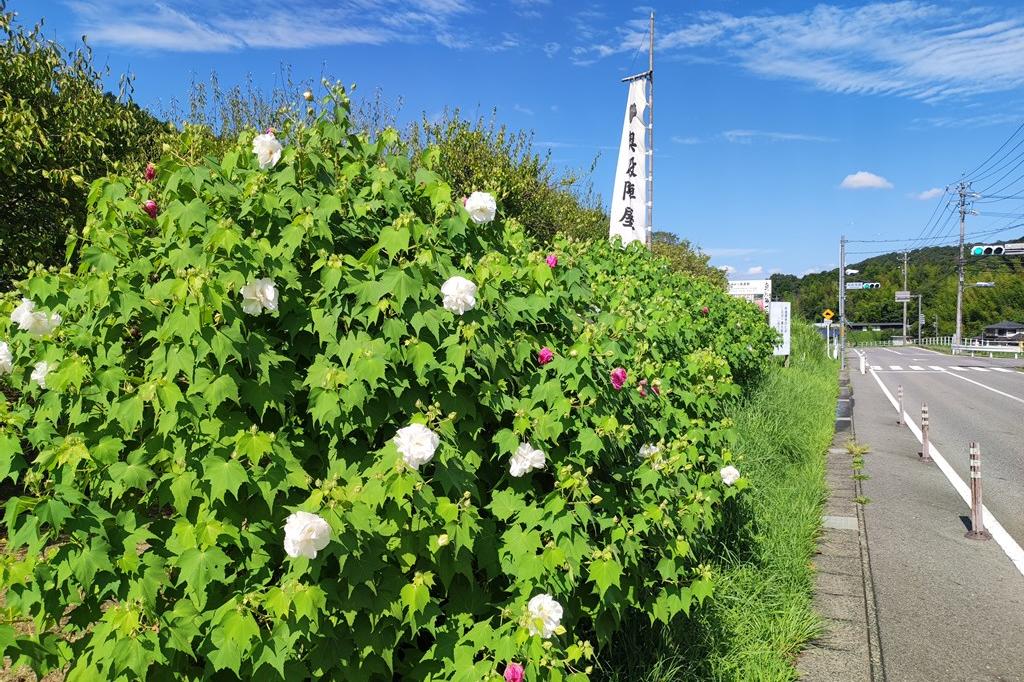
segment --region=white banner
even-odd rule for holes
[[[630,82],[629,91],[612,196],[609,237],[619,236],[624,245],[637,240],[646,243],[647,228],[646,193],[647,168],[646,145],[646,125],[644,116],[647,104],[646,88],[647,78],[642,78]]]
[[[781,337],[780,343],[774,347],[773,354],[777,356],[786,356],[790,355],[791,349],[791,303],[787,302],[770,302],[769,307],[769,325],[779,333]]]

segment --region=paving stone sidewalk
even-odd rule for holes
[[[878,635],[877,613],[862,505],[855,501],[861,495],[860,482],[854,478],[853,456],[845,445],[854,438],[852,396],[848,373],[844,372],[840,378],[840,395],[836,415],[836,432],[827,456],[826,473],[829,495],[825,506],[816,555],[813,559],[816,569],[814,606],[823,619],[825,631],[798,657],[797,668],[801,679],[812,681],[873,682],[884,679]]]

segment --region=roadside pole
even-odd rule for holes
[[[969,448],[970,467],[971,517],[971,530],[964,536],[970,539],[988,540],[992,537],[990,533],[984,529],[981,472],[980,445],[971,441]]]
[[[839,290],[839,346],[838,353],[840,357],[840,370],[846,370],[846,358],[845,351],[846,347],[845,332],[846,323],[845,308],[845,271],[846,267],[845,262],[845,235],[841,235],[840,244]]]

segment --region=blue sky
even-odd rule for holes
[[[756,278],[777,271],[798,274],[836,266],[840,233],[865,240],[947,236],[955,224],[929,221],[937,206],[945,217],[942,189],[982,162],[1024,121],[1024,7],[1016,3],[919,2],[831,3],[698,1],[653,3],[657,19],[655,109],[655,228],[672,231],[700,245],[737,278]],[[122,0],[9,0],[25,24],[45,16],[47,35],[69,44],[86,33],[98,57],[115,72],[134,72],[136,101],[156,110],[172,98],[187,100],[190,79],[216,71],[223,85],[242,81],[250,73],[260,86],[272,87],[283,63],[291,66],[294,77],[318,81],[323,73],[404,102],[401,121],[459,106],[467,113],[498,111],[499,121],[532,130],[561,166],[584,168],[600,153],[594,183],[608,197],[626,94],[621,76],[645,69],[646,54],[636,54],[645,39],[649,7],[619,1],[579,2],[553,0],[301,0],[296,2],[171,0],[159,3]],[[971,217],[968,232],[1004,227],[1013,217],[983,215]],[[902,245],[860,244],[864,252]],[[1017,204],[998,208],[1006,214],[1022,208]]]

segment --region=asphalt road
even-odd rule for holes
[[[896,424],[896,411],[875,380],[875,375],[894,397],[902,384],[905,410],[920,424],[920,405],[927,401],[931,418],[931,441],[962,480],[969,481],[968,443],[973,440],[981,444],[985,505],[1019,544],[1024,545],[1024,384],[1023,361],[948,356],[915,348],[864,348],[869,373],[860,376],[855,353],[848,360],[854,393],[854,424],[857,440],[872,449],[865,457],[864,516],[876,597],[883,663],[888,680],[1024,680],[1024,576],[995,541],[967,540],[969,508],[937,465],[918,461],[919,442],[906,426]]]

